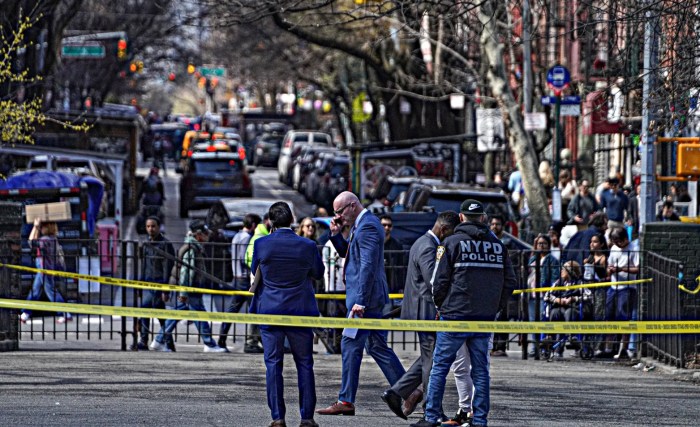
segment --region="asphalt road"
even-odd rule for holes
[[[178,345],[178,353],[122,352],[110,341],[47,341],[43,342],[21,342],[21,351],[0,354],[0,425],[11,426],[265,426],[270,422],[265,393],[265,370],[261,355],[242,354],[238,343],[231,354],[202,353],[201,346]],[[659,367],[650,373],[612,362],[585,361],[571,358],[553,362],[522,360],[514,350],[509,357],[494,359],[492,365],[492,402],[490,420],[491,426],[638,426],[649,425],[672,426],[696,426],[700,417],[700,389],[697,383],[681,380],[691,375],[679,376]],[[363,363],[355,417],[315,417],[321,426],[406,426],[420,418],[418,414],[411,416],[408,422],[395,417],[378,397],[388,385],[375,363],[367,357]],[[324,407],[336,399],[340,381],[340,356],[317,354],[315,360],[318,407]],[[297,425],[299,420],[295,370],[291,358],[287,357],[285,369],[288,426]],[[445,406],[449,414],[455,411],[457,399],[453,381],[449,378]],[[399,353],[405,367],[414,359],[415,352]]]
[[[179,218],[179,185],[180,175],[175,172],[175,162],[168,162],[166,174],[161,173],[165,189],[166,199],[163,211],[165,216],[164,227],[165,233],[172,241],[183,241],[189,221],[196,218],[205,218],[207,209],[190,211],[188,219]],[[279,183],[276,168],[258,167],[251,176],[254,190],[254,198],[269,198],[292,202],[297,216],[297,220],[313,214],[314,206],[305,201],[302,195],[291,188]],[[124,218],[125,224],[124,235],[126,240],[145,240],[145,235],[139,236],[136,232],[136,216]],[[141,161],[136,174],[142,176],[148,176],[150,164]]]

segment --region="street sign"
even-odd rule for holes
[[[525,130],[531,131],[532,130],[543,130],[547,128],[547,120],[546,113],[542,112],[536,112],[532,113],[525,113],[524,118],[524,124]]]
[[[581,104],[581,98],[578,96],[565,96],[561,98],[560,103],[561,105],[574,104]],[[540,99],[543,106],[552,105],[556,105],[556,96],[544,96]]]
[[[103,45],[96,43],[85,43],[81,44],[61,45],[61,56],[65,58],[105,58],[105,48]]]
[[[560,65],[556,65],[549,69],[547,73],[547,83],[550,88],[555,92],[555,95],[560,95],[562,90],[569,86],[570,80],[570,75],[569,70],[565,67]]]
[[[581,106],[579,105],[565,104],[560,106],[560,115],[563,116],[580,116],[581,114]]]
[[[226,77],[226,71],[225,67],[221,66],[203,66],[198,69],[203,77]]]

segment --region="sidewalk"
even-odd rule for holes
[[[265,393],[265,373],[262,355],[243,354],[238,342],[229,354],[202,353],[201,345],[179,343],[177,353],[135,352],[118,352],[114,341],[57,341],[31,342],[21,341],[19,352],[0,353],[0,412],[3,425],[60,426],[203,426],[265,426],[270,422]],[[700,418],[699,389],[697,383],[682,381],[660,368],[647,372],[612,362],[583,361],[571,358],[553,362],[521,360],[517,351],[510,351],[508,356],[492,360],[491,426],[588,426],[592,425],[615,426],[646,425],[695,426]],[[416,413],[406,422],[393,415],[379,397],[387,385],[376,364],[367,357],[363,363],[355,417],[315,417],[321,426],[407,426],[420,418]],[[340,382],[340,356],[320,354],[315,355],[315,367],[318,408],[326,406],[336,400]],[[291,357],[286,357],[285,369],[288,425],[295,426],[299,420],[295,370]],[[449,377],[444,409],[451,415],[456,409],[456,392],[453,379]],[[398,353],[407,367],[416,356],[412,350]]]

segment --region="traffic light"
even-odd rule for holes
[[[188,74],[194,74],[196,70],[196,68],[192,63],[188,64],[187,69]]]
[[[141,73],[143,70],[144,65],[143,61],[140,60],[136,62],[137,68],[138,73]]]
[[[127,41],[124,39],[119,39],[117,45],[117,58],[120,60],[125,60],[127,56]]]
[[[172,82],[173,80],[174,82],[176,78],[176,74],[174,72],[170,72],[168,76],[168,80]]]
[[[211,85],[212,88],[218,87],[217,86],[219,82],[219,79],[216,77],[212,77],[210,81]]]
[[[129,66],[129,71],[132,73],[136,73],[138,69],[137,63],[136,62],[132,62]]]

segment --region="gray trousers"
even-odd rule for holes
[[[400,395],[403,399],[407,399],[413,391],[423,384],[426,391],[431,369],[436,339],[436,332],[418,332],[420,351],[420,356],[411,366],[406,372],[391,388],[395,392]]]
[[[395,392],[400,395],[403,399],[407,399],[413,391],[423,384],[426,391],[432,366],[436,337],[435,332],[419,332],[420,357],[416,360],[406,372],[391,388]],[[452,366],[452,370],[454,374],[459,398],[459,407],[463,409],[471,411],[472,407],[471,403],[473,396],[473,385],[471,375],[471,366],[470,357],[465,344],[458,351],[456,359]]]

